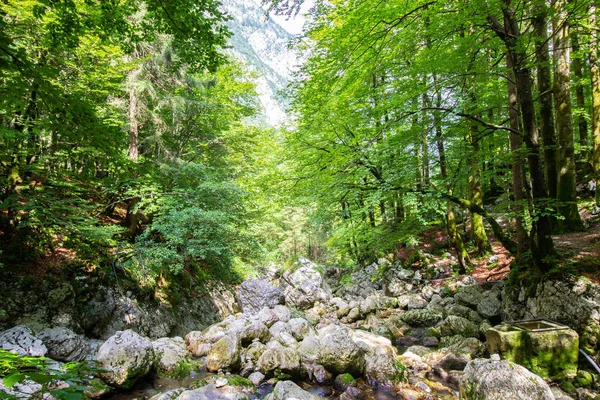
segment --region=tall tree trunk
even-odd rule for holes
[[[562,218],[558,222],[561,231],[567,232],[583,230],[583,224],[578,211],[575,184],[575,164],[570,77],[570,57],[569,24],[566,18],[565,2],[556,0],[555,5],[557,14],[553,21],[554,37],[553,44],[554,50],[553,54],[554,64],[554,93],[557,135],[559,149],[557,161],[558,177],[557,188],[558,210]]]
[[[136,93],[134,87],[131,87],[130,91],[129,100],[129,140],[128,155],[131,161],[137,162],[138,158],[139,133],[138,108],[138,101]]]
[[[520,35],[519,25],[511,5],[511,0],[506,0],[503,8],[504,24],[500,25],[494,18],[490,17],[491,27],[497,35],[504,43],[514,63],[513,68],[523,123],[524,138],[528,151],[527,156],[532,188],[534,211],[535,216],[531,238],[531,246],[534,264],[541,271],[547,271],[551,265],[547,258],[555,256],[554,244],[551,235],[551,222],[545,211],[547,192],[546,181],[540,152],[539,135],[532,92],[531,73],[527,66],[528,60],[524,47],[519,43]]]
[[[470,174],[468,179],[469,195],[469,200],[478,206],[483,207],[483,195],[481,181],[481,167],[478,159],[479,147],[477,140],[477,127],[475,123],[471,123],[469,129],[469,139],[472,150],[468,160],[470,167]],[[481,255],[491,251],[491,246],[484,227],[483,217],[479,214],[471,212],[471,238],[475,243],[477,247],[477,253]],[[475,101],[474,94],[470,100]]]
[[[599,41],[597,13],[596,6],[590,7],[589,18],[591,29],[591,35],[589,55],[590,70],[592,94],[592,122],[593,152],[593,162],[594,176],[597,182],[600,182],[600,63],[598,51]],[[600,190],[596,190],[596,205],[600,207]]]
[[[572,63],[572,69],[576,82],[575,82],[577,113],[577,121],[580,145],[584,148],[581,158],[585,161],[589,160],[588,139],[588,129],[587,122],[584,116],[586,108],[583,81],[582,54],[580,54],[579,33],[574,29],[571,33],[571,44],[573,52]]]
[[[427,93],[423,93],[423,107],[422,120],[421,143],[421,152],[422,156],[421,163],[421,176],[423,180],[423,183],[426,187],[429,183],[429,179],[430,175],[429,168],[429,143],[428,139],[429,131],[429,117],[426,108],[430,108],[431,104]]]
[[[532,21],[534,31],[535,45],[535,50],[537,65],[537,81],[539,93],[540,113],[539,117],[541,136],[545,161],[545,173],[547,181],[548,195],[551,199],[557,198],[557,181],[558,177],[557,166],[557,144],[554,121],[552,88],[551,65],[548,52],[547,21],[548,10],[544,0],[538,0],[534,10],[534,15]]]
[[[509,107],[510,127],[512,131],[509,134],[510,144],[512,155],[512,183],[514,195],[515,211],[515,216],[514,220],[516,233],[517,245],[517,264],[522,265],[524,254],[529,251],[529,238],[524,225],[524,212],[525,194],[523,184],[524,159],[523,144],[523,139],[520,133],[521,129],[520,124],[520,115],[518,105],[517,89],[514,81],[513,62],[511,55],[507,53],[507,67],[509,71],[509,77],[507,81],[507,86]]]
[[[458,232],[453,203],[448,202],[447,209],[447,219],[446,219],[449,238],[457,253],[457,260],[459,264],[459,273],[465,275],[470,258],[460,234]],[[442,105],[441,96],[441,92],[436,84],[436,106],[438,109],[434,111],[433,115],[434,119],[435,135],[439,158],[441,175],[445,182],[445,186],[448,193],[452,196],[452,189],[448,177],[447,161],[443,139],[442,123],[439,109]],[[436,82],[434,75],[434,83]]]

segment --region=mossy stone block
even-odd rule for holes
[[[485,333],[490,354],[499,354],[503,359],[517,363],[529,369],[536,374],[550,380],[561,380],[573,378],[577,375],[577,368],[579,341],[578,333],[571,329],[564,326],[560,329],[532,331],[527,330],[508,324],[503,324],[488,329]]]

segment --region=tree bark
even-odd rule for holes
[[[524,46],[520,42],[520,32],[517,19],[512,8],[510,0],[506,0],[503,8],[504,24],[500,25],[494,18],[490,17],[491,28],[504,43],[514,63],[513,68],[523,123],[524,138],[528,151],[527,156],[532,188],[534,214],[533,231],[531,237],[531,246],[534,264],[540,271],[545,272],[551,267],[550,257],[554,257],[556,253],[551,235],[551,226],[550,219],[545,212],[547,193],[546,180],[540,151],[538,126],[536,120],[534,103],[532,94],[531,73],[527,66],[528,62]]]
[[[138,99],[134,88],[133,87],[130,89],[129,102],[129,137],[128,156],[133,162],[137,162],[139,154],[138,152],[139,138],[139,126],[137,106]]]
[[[598,51],[599,42],[598,35],[598,12],[596,6],[591,6],[589,13],[589,19],[591,30],[590,50],[588,56],[589,58],[592,94],[592,125],[593,149],[593,175],[598,183],[600,180],[600,63]],[[600,190],[596,190],[595,198],[597,206],[600,206]]]
[[[539,93],[540,113],[539,112],[540,127],[545,163],[545,173],[547,181],[548,195],[551,199],[557,198],[557,180],[558,176],[557,167],[557,144],[554,121],[553,107],[552,81],[549,54],[548,56],[547,17],[548,10],[544,1],[540,1],[534,8],[534,14],[532,21],[534,31],[535,45],[535,50],[537,65],[537,81]]]
[[[554,94],[558,148],[557,167],[558,173],[557,188],[558,210],[562,218],[558,222],[561,232],[583,231],[583,224],[578,211],[575,182],[575,162],[571,96],[570,45],[569,35],[570,27],[566,17],[565,3],[559,0],[555,2],[556,16],[553,20],[553,28],[555,33],[553,38],[554,81]]]
[[[583,81],[583,72],[582,61],[580,51],[579,35],[575,29],[571,34],[571,44],[574,55],[572,58],[572,68],[575,79],[576,102],[578,111],[577,114],[577,121],[580,145],[584,148],[581,159],[589,160],[588,139],[588,129],[587,122],[583,114],[586,108]]]
[[[481,181],[481,167],[478,160],[479,146],[477,139],[477,127],[474,123],[470,123],[469,132],[469,138],[472,151],[468,159],[470,167],[470,174],[468,179],[469,193],[470,201],[478,206],[483,207],[483,195]],[[475,243],[477,247],[477,252],[480,256],[491,250],[491,246],[484,227],[483,218],[479,213],[471,213],[471,238]],[[475,101],[474,94],[470,100]]]
[[[470,258],[460,234],[458,232],[454,208],[451,202],[448,202],[447,209],[447,219],[446,219],[449,238],[456,250],[460,273],[465,275]],[[440,164],[440,170],[446,189],[451,196],[452,191],[448,176],[447,161],[443,139],[442,123],[439,109],[441,106],[441,93],[436,84],[436,105],[437,109],[433,113],[436,141]],[[434,83],[436,82],[434,76]]]
[[[507,53],[507,67],[509,71],[509,76],[507,83],[510,125],[512,131],[509,134],[510,145],[512,154],[512,183],[514,195],[515,213],[514,221],[515,225],[517,244],[517,251],[516,260],[518,264],[522,264],[524,254],[529,251],[529,238],[523,222],[524,218],[525,191],[523,186],[524,164],[523,139],[520,133],[516,133],[521,131],[520,120],[520,115],[518,107],[518,99],[516,86],[514,81],[513,62],[511,55]]]

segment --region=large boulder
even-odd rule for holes
[[[460,335],[464,337],[471,337],[478,338],[480,335],[478,326],[469,320],[460,316],[450,315],[440,324],[439,328],[442,336],[449,336]]]
[[[434,311],[424,310],[410,310],[400,316],[399,319],[411,326],[416,327],[430,327],[435,325],[442,320],[442,314],[438,312]]]
[[[293,374],[297,373],[301,366],[299,353],[295,349],[283,346],[278,343],[274,343],[262,353],[257,362],[257,369],[262,373],[266,375],[271,375],[278,370],[282,372]]]
[[[261,279],[251,279],[242,283],[238,291],[237,296],[238,302],[244,313],[250,313],[255,314],[260,312],[263,307],[271,308],[284,302],[284,296],[281,290],[277,287],[270,284],[266,281]]]
[[[480,357],[484,355],[486,350],[486,347],[479,339],[471,337],[466,338],[459,335],[454,336],[442,337],[439,344],[439,348],[445,348],[452,351],[462,353],[469,354],[473,358]]]
[[[295,339],[299,341],[303,341],[303,338],[311,334],[312,329],[308,321],[302,318],[293,318],[288,321],[287,326],[288,324],[288,329]]]
[[[209,371],[216,372],[222,369],[235,369],[239,367],[241,361],[240,357],[241,347],[241,341],[237,335],[227,335],[222,338],[213,345],[208,354],[207,361],[207,367]]]
[[[496,295],[496,294],[490,291],[485,296],[481,302],[477,305],[477,309],[478,313],[485,318],[488,319],[499,317],[501,312],[502,304]]]
[[[365,350],[358,345],[352,337],[353,333],[349,328],[337,325],[330,325],[319,330],[318,338],[321,345],[320,358],[320,363],[328,370],[336,374],[346,373],[360,375],[364,372],[365,356]]]
[[[484,300],[484,297],[480,290],[478,286],[466,286],[454,296],[455,301],[462,305],[470,307],[474,309],[478,307],[479,303]]]
[[[38,334],[38,338],[42,341],[48,350],[47,356],[59,361],[68,362],[84,360],[88,354],[90,349],[90,344],[86,341],[84,337],[76,334],[72,331],[66,328],[59,328],[45,329]]]
[[[270,399],[275,400],[317,400],[321,399],[321,398],[306,391],[302,389],[292,381],[279,381],[276,385]]]
[[[180,377],[189,375],[191,371],[190,357],[191,355],[187,348],[184,338],[178,337],[172,338],[161,338],[153,342],[152,343],[156,359],[155,366],[157,372],[159,376],[170,377]]]
[[[365,362],[364,377],[369,384],[380,389],[392,389],[407,379],[406,369],[397,359],[397,351],[389,339],[365,331],[357,330],[355,333],[355,339],[358,345],[362,347],[365,351]]]
[[[519,365],[505,360],[477,359],[469,363],[466,367],[459,386],[461,399],[468,400],[504,400],[508,399],[531,400],[555,400],[554,395],[547,383],[541,378]]]
[[[317,265],[304,258],[300,258],[298,262],[300,267],[285,271],[280,282],[281,286],[284,291],[286,305],[300,309],[307,309],[312,307],[315,302],[319,301],[323,303],[328,303],[331,296],[331,290],[325,282]]]
[[[119,331],[108,339],[99,349],[96,357],[101,367],[107,371],[101,374],[102,379],[111,385],[122,388],[130,388],[138,378],[145,376],[150,370],[154,361],[154,354],[152,344],[148,339],[142,337],[130,329],[125,331]]]
[[[182,392],[177,398],[177,400],[249,400],[248,396],[234,387],[229,385],[217,388],[215,384],[210,384],[199,388]]]
[[[40,339],[34,336],[33,331],[29,328],[25,326],[16,326],[3,332],[0,336],[0,348],[17,354],[20,356],[28,356],[41,357],[46,355],[47,349]]]

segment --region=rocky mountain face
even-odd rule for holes
[[[229,28],[234,34],[230,41],[234,55],[257,75],[256,80],[262,112],[261,120],[272,126],[277,126],[283,123],[286,117],[285,110],[287,106],[286,100],[280,91],[286,87],[298,63],[294,51],[288,48],[288,42],[294,37],[273,20],[266,17],[265,12],[260,0],[223,0],[223,6],[227,13],[231,15],[232,19],[229,23]]]

